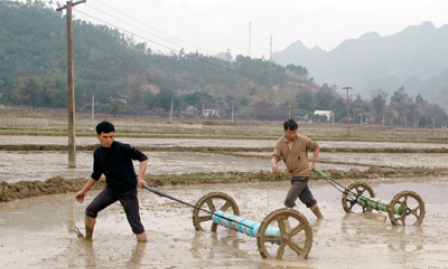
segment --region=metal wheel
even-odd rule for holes
[[[218,210],[224,211],[236,216],[239,216],[239,208],[233,198],[226,194],[221,192],[214,192],[207,194],[198,200],[195,206],[214,212]],[[206,224],[211,225],[211,231],[216,232],[218,225],[214,223],[212,219],[212,215],[206,212],[199,210],[195,208],[193,211],[193,225],[198,232],[199,230],[203,231]]]
[[[311,226],[305,216],[295,210],[289,209],[280,209],[272,212],[265,217],[260,226],[257,235],[257,244],[259,252],[263,258],[289,259],[306,258],[312,246],[313,239]]]
[[[354,194],[358,196],[362,195],[362,196],[374,198],[375,196],[373,189],[368,185],[366,183],[360,182],[356,182],[354,183],[349,185],[346,189],[347,189],[343,194],[342,201],[342,205],[344,209],[344,211],[348,213],[350,212],[354,212],[358,211],[353,209],[355,205],[358,205],[361,209],[362,207],[362,212],[367,211],[365,210],[371,211],[371,209],[367,208],[365,208],[361,205],[356,202],[356,198]]]
[[[423,201],[420,196],[416,193],[411,191],[403,191],[396,195],[395,195],[390,204],[389,211],[389,217],[392,225],[397,226],[413,226],[411,225],[419,226],[422,222],[426,213],[425,209],[425,205]]]

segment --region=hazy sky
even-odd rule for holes
[[[438,28],[448,23],[448,0],[228,0],[224,1],[210,0],[88,0],[85,4],[77,5],[74,11],[75,18],[101,23],[105,22],[112,26],[116,26],[134,33],[136,38],[144,38],[152,51],[179,51],[182,47],[188,52],[198,51],[205,54],[214,54],[230,50],[234,57],[238,54],[247,55],[256,58],[264,57],[269,59],[271,35],[273,40],[272,47],[274,52],[283,50],[292,43],[298,40],[302,41],[307,48],[318,46],[325,50],[331,50],[347,39],[355,39],[365,33],[376,32],[385,37],[399,32],[409,25],[418,25],[428,20]],[[249,47],[249,32],[251,42]]]

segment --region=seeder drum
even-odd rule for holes
[[[197,202],[196,206],[204,208],[206,205],[213,215],[203,216],[198,209],[193,209],[193,222],[196,230],[204,230],[202,226],[210,220],[212,224],[211,231],[216,232],[218,225],[238,231],[252,237],[256,237],[258,249],[263,258],[274,258],[279,259],[286,258],[290,259],[301,258],[306,258],[311,248],[313,239],[311,227],[305,216],[295,210],[289,209],[282,209],[276,210],[267,215],[261,223],[239,217],[239,209],[235,202],[231,197],[224,193],[218,192],[214,192],[206,195]]]
[[[343,195],[342,202],[344,209],[347,213],[353,211],[354,205],[360,205],[363,209],[363,211],[371,211],[374,209],[379,211],[388,212],[391,223],[395,226],[402,226],[419,225],[422,223],[425,213],[425,205],[422,199],[417,193],[410,191],[405,191],[398,193],[391,201],[376,199],[372,188],[364,183],[357,182],[348,186]]]

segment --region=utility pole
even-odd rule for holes
[[[72,15],[72,7],[79,4],[87,2],[86,0],[82,0],[77,2],[67,1],[65,6],[56,9],[58,12],[66,9],[67,31],[67,79],[68,101],[68,165],[71,169],[76,167],[76,153],[75,130],[75,107],[74,84],[74,73],[73,50],[73,38]]]
[[[169,121],[170,125],[172,123],[172,119],[173,105],[174,99],[171,99],[170,114]]]
[[[270,84],[270,89],[272,89],[272,36],[271,34],[270,43],[270,82],[269,80]]]
[[[232,115],[231,120],[233,126],[234,123],[234,103],[232,103]]]
[[[250,58],[251,54],[251,21],[249,21],[249,46],[248,55]]]
[[[92,122],[94,122],[94,103],[95,105],[94,100],[94,93],[92,93]]]
[[[349,115],[349,104],[350,106],[349,97],[349,90],[354,88],[350,87],[347,86],[347,87],[342,88],[346,90],[346,99],[347,105],[346,103],[347,111],[346,115],[347,119],[346,118],[347,126],[347,132],[348,136],[350,134],[350,130]]]

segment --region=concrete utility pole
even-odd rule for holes
[[[249,43],[248,56],[251,57],[251,21],[249,21]]]
[[[86,0],[82,0],[77,2],[67,1],[65,6],[56,9],[57,12],[67,9],[66,17],[67,21],[67,79],[68,101],[68,163],[70,168],[76,168],[76,153],[75,130],[75,107],[74,84],[74,73],[73,50],[73,38],[72,15],[72,7],[79,4],[87,2]]]
[[[172,119],[173,105],[174,99],[171,99],[170,112],[169,123],[171,124],[172,123]]]
[[[92,93],[92,123],[94,120],[94,104],[95,106],[94,99],[94,93]]]
[[[349,97],[349,89],[354,89],[351,87],[347,87],[349,86],[342,88],[345,89],[347,93],[346,96],[347,101],[346,99],[347,105],[346,103],[347,110],[347,115],[346,113],[347,120],[346,118],[347,126],[347,132],[348,136],[350,134],[350,130],[349,115],[349,104],[350,106]]]

